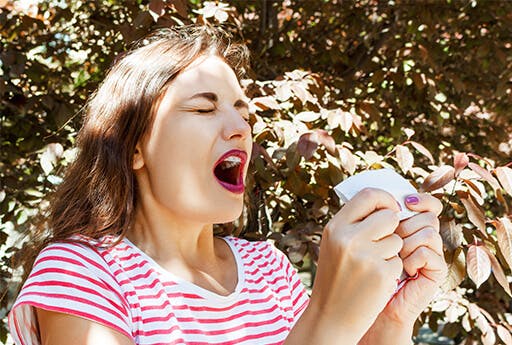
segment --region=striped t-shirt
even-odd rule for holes
[[[219,295],[177,277],[160,266],[126,238],[114,247],[90,246],[78,243],[54,243],[45,248],[39,255],[9,315],[9,325],[12,336],[16,344],[40,344],[36,323],[34,307],[65,313],[85,318],[112,328],[133,339],[135,344],[281,344],[308,303],[308,296],[295,270],[285,256],[268,242],[250,242],[232,237],[225,237],[237,261],[238,281],[235,291],[227,296]]]

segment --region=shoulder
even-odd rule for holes
[[[271,243],[267,241],[249,241],[245,239],[238,238],[229,236],[231,237],[225,237],[225,240],[229,242],[239,253],[251,256],[259,256],[263,255],[264,256],[275,255],[277,250],[275,246]]]
[[[69,275],[77,277],[81,274],[93,275],[101,277],[111,275],[109,266],[105,258],[106,249],[97,246],[93,243],[77,242],[56,242],[45,247],[39,254],[34,262],[29,278],[43,274],[60,274]]]
[[[122,290],[105,258],[105,249],[87,243],[67,242],[57,242],[49,245],[40,252],[35,261],[31,271],[14,304],[9,316],[9,323],[11,330],[18,337],[25,339],[32,339],[35,335],[29,330],[36,329],[37,319],[34,313],[35,308],[74,316],[93,321],[115,329],[127,335],[131,334],[130,319],[130,309]],[[31,326],[25,330],[26,324]]]
[[[226,240],[229,241],[239,254],[245,265],[257,267],[260,270],[270,270],[274,271],[279,270],[286,270],[288,264],[288,260],[285,254],[277,248],[276,248],[274,244],[269,241],[250,241],[243,239],[232,237],[227,237]]]

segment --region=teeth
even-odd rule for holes
[[[221,169],[230,169],[235,167],[241,164],[242,161],[240,157],[234,156],[230,156],[228,157],[222,161],[221,165]]]
[[[235,163],[236,163],[240,164],[241,162],[242,161],[240,157],[236,156],[231,156],[227,157],[224,161],[224,162]]]
[[[221,165],[221,169],[230,169],[237,166],[241,164],[241,162],[224,161]]]

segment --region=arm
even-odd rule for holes
[[[375,189],[366,189],[360,192],[339,211],[329,222],[323,232],[317,271],[311,298],[308,306],[289,334],[285,344],[326,344],[356,345],[375,321],[396,289],[396,280],[401,274],[403,267],[398,254],[402,246],[402,239],[394,232],[399,223],[397,214],[399,210],[397,203],[389,193]]]
[[[284,345],[308,345],[312,344],[323,345],[328,345],[333,344],[333,339],[336,339],[335,343],[342,345],[353,345],[357,343],[357,340],[360,336],[349,329],[344,329],[337,320],[323,318],[321,311],[317,310],[310,304],[306,309],[289,334],[285,341]]]
[[[100,344],[123,345],[135,345],[126,335],[95,322],[79,317],[57,312],[36,308],[36,312],[41,339],[41,345],[65,345],[69,344],[84,345]]]
[[[375,345],[379,344],[388,345],[412,345],[412,334],[414,323],[410,324],[401,323],[388,319],[384,316],[379,316],[375,322],[358,344],[359,345]]]

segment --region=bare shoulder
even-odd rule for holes
[[[41,338],[41,344],[46,345],[50,344],[55,345],[74,344],[78,345],[101,344],[124,345],[134,345],[134,342],[125,335],[116,330],[87,319],[62,313],[36,308],[36,312]]]

